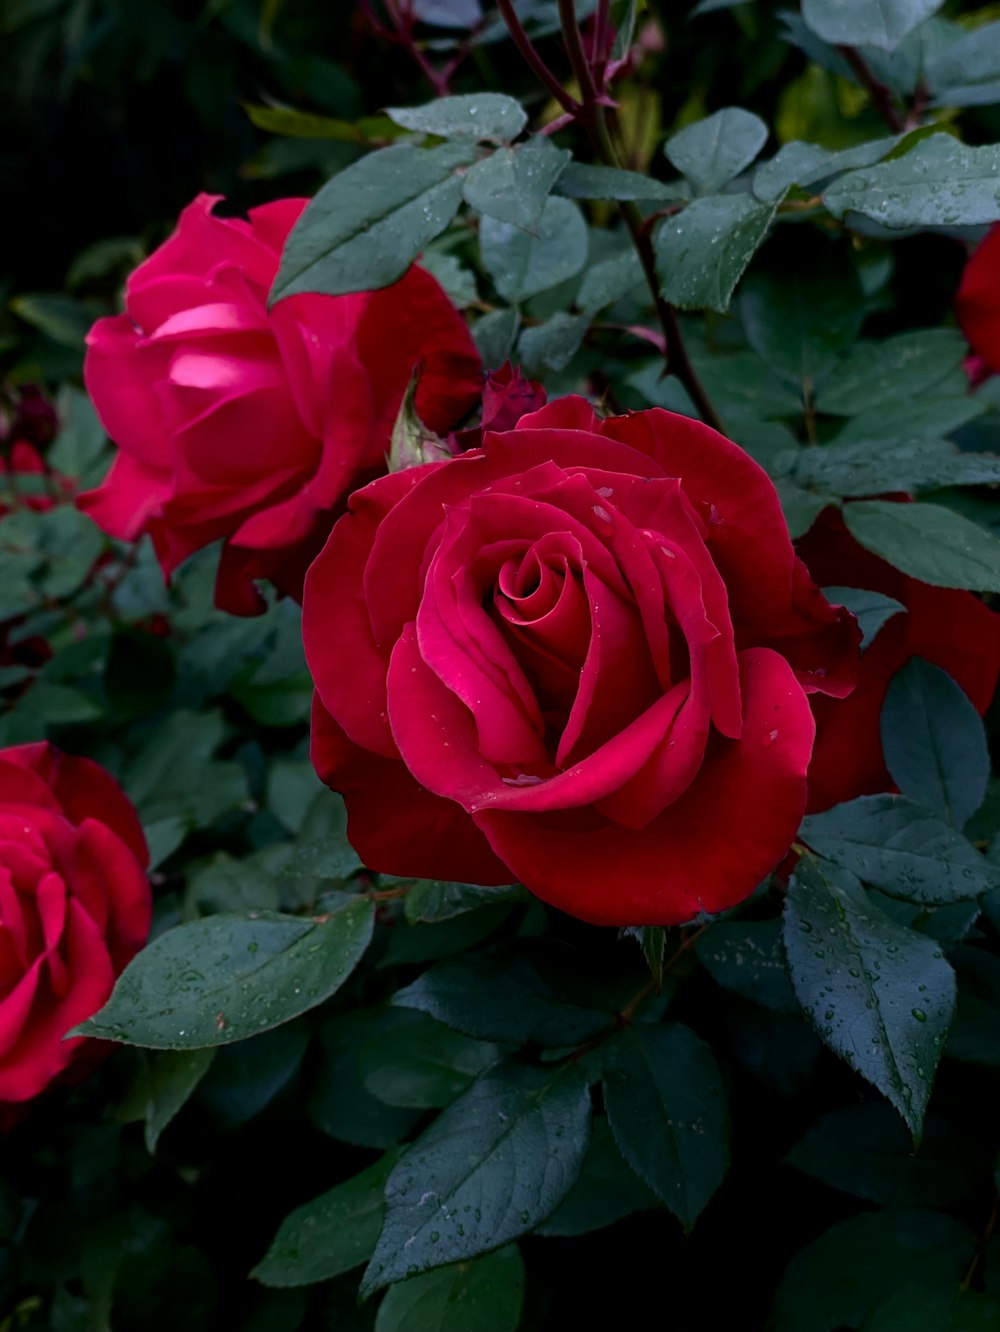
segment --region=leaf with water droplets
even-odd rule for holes
[[[275,1287],[299,1286],[327,1280],[364,1263],[372,1255],[383,1221],[385,1184],[401,1150],[394,1148],[362,1172],[298,1207],[284,1218],[264,1258],[250,1274],[265,1285]]]
[[[711,1049],[682,1024],[672,1023],[659,1026],[635,1025],[608,1045],[604,1089],[605,1104],[614,1138],[627,1163],[689,1229],[721,1183],[729,1165],[729,1115],[721,1077]]]
[[[760,203],[747,193],[698,198],[677,216],[663,219],[655,235],[656,263],[664,299],[682,309],[705,308],[726,312],[737,283],[766,234],[774,212],[774,205]]]
[[[881,716],[881,738],[886,764],[894,782],[906,796],[961,829],[983,803],[991,767],[984,726],[973,704],[955,680],[935,665],[914,656],[890,682]]]
[[[862,797],[804,819],[799,836],[817,853],[889,895],[924,905],[935,905],[975,898],[1000,884],[1000,866],[991,864],[952,826],[904,797],[886,794]]]
[[[941,7],[943,0],[835,0],[803,0],[802,16],[809,28],[825,41],[834,45],[872,45],[891,52],[910,31]]]
[[[852,873],[804,856],[799,861],[784,907],[784,939],[794,988],[801,1006],[824,1042],[893,1103],[918,1141],[935,1071],[955,1005],[955,976],[936,942],[897,924],[874,904]]]
[[[529,231],[536,228],[553,184],[557,181],[569,161],[570,151],[556,148],[547,137],[536,136],[523,145],[499,149],[470,168],[464,179],[463,196],[468,205],[483,214]]]
[[[312,919],[266,912],[243,915],[223,913],[176,927],[156,939],[128,965],[103,1009],[72,1033],[155,1048],[189,1049],[227,1044],[280,1025],[323,1002],[346,980],[369,944],[375,911],[372,901],[356,896],[326,915]]]
[[[514,1332],[520,1322],[525,1280],[524,1265],[516,1246],[511,1245],[481,1258],[436,1269],[392,1286],[379,1307],[375,1321],[375,1332],[488,1332]]]
[[[426,244],[448,227],[461,202],[464,170],[477,158],[474,146],[459,141],[427,150],[400,143],[368,154],[330,179],[310,202],[287,239],[270,297],[271,305],[293,294],[312,292],[333,295],[383,288],[401,278]]]
[[[448,139],[469,140],[477,142],[509,143],[518,136],[527,124],[527,114],[516,100],[504,94],[489,92],[438,98],[421,106],[409,108],[388,107],[385,114],[395,123],[408,130]]]
[[[532,1229],[553,1211],[576,1180],[587,1146],[591,1097],[577,1063],[539,1068],[508,1062],[480,1077],[464,1095],[441,1114],[403,1156],[391,1174],[386,1189],[386,1220],[361,1287],[362,1296],[392,1282],[496,1249]]]
[[[669,161],[690,180],[699,195],[715,194],[754,160],[767,140],[767,126],[758,116],[739,107],[726,107],[679,131],[668,140],[664,152]]]
[[[698,958],[718,984],[760,1005],[780,1012],[797,1013],[798,1006],[789,978],[782,940],[780,919],[762,921],[725,920],[714,923],[696,940],[695,951]]]
[[[565,198],[549,197],[546,201],[534,234],[488,215],[483,217],[479,234],[482,265],[492,279],[500,295],[510,302],[519,302],[568,280],[584,269],[588,252],[587,227],[577,205]]]

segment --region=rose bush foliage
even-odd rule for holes
[[[334,513],[354,487],[384,470],[393,424],[412,376],[419,371],[415,408],[430,429],[442,433],[460,423],[479,397],[479,360],[464,323],[433,277],[416,267],[390,288],[337,298],[311,295],[293,297],[268,310],[267,299],[284,241],[307,201],[283,198],[252,210],[247,220],[217,215],[218,196],[201,195],[183,211],[175,232],[128,278],[125,313],[98,321],[89,335],[85,374],[88,390],[119,453],[103,485],[81,496],[79,505],[110,535],[131,541],[148,531],[165,576],[202,546],[224,537],[217,584],[218,605],[236,613],[256,613],[264,608],[252,580],[266,577],[283,591],[298,598],[305,569],[325,538]]]
[[[482,453],[386,478],[359,492],[308,576],[304,622],[307,655],[317,686],[312,757],[322,778],[347,797],[352,840],[370,866],[397,874],[497,883],[519,878],[542,899],[596,924],[673,924],[739,903],[785,854],[803,813],[814,730],[806,693],[848,694],[857,632],[851,615],[828,606],[792,551],[773,486],[758,466],[730,442],[696,422],[656,410],[600,421],[585,401],[571,397],[521,418],[513,432],[485,434]]]

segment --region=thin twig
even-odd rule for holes
[[[907,128],[905,120],[894,104],[891,89],[876,76],[855,46],[841,45],[836,48],[852,68],[859,81],[868,92],[873,105],[887,125],[896,134]]]
[[[513,0],[497,0],[499,12],[503,18],[512,40],[519,51],[532,70],[563,108],[575,118],[581,109],[579,104],[566,90],[541,58],[524,28],[514,8]]]

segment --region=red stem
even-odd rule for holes
[[[499,12],[503,18],[513,42],[531,69],[564,109],[575,118],[580,114],[581,107],[566,90],[541,58],[526,32],[514,8],[513,0],[497,0]]]

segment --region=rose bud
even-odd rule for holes
[[[285,199],[251,210],[247,220],[215,216],[217,197],[201,195],[182,213],[176,232],[131,275],[126,287],[126,314],[99,320],[89,334],[84,376],[96,409],[120,453],[102,486],[80,497],[79,504],[110,536],[132,541],[149,531],[165,577],[198,548],[225,538],[216,585],[216,604],[235,613],[253,614],[265,606],[252,580],[266,577],[284,593],[300,598],[304,571],[327,535],[335,512],[352,489],[385,471],[392,427],[417,364],[422,365],[415,410],[433,432],[445,433],[461,422],[480,396],[479,358],[464,322],[435,279],[417,267],[386,289],[337,297],[309,294],[290,296],[269,310],[266,303],[285,240],[308,201]]]
[[[306,579],[303,620],[306,655],[316,686],[311,754],[318,773],[347,800],[350,839],[370,869],[401,875],[494,884],[520,879],[538,897],[584,920],[609,925],[678,923],[743,901],[787,852],[803,814],[814,729],[808,694],[817,690],[839,698],[851,691],[859,631],[852,615],[827,603],[794,553],[775,489],[764,471],[737,446],[697,421],[656,409],[601,421],[581,398],[564,398],[520,419],[513,431],[486,433],[481,450],[391,474],[356,492]]]

